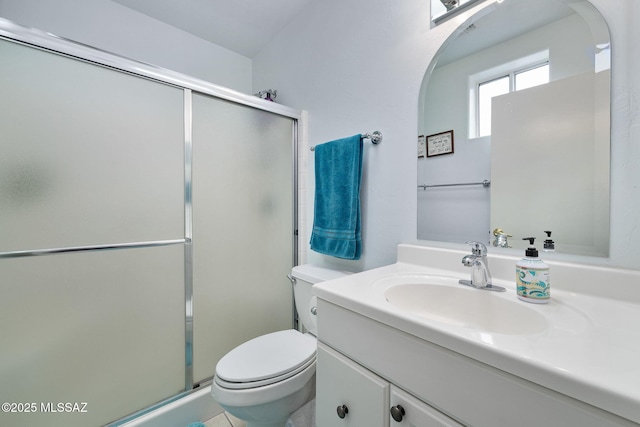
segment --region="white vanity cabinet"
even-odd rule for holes
[[[502,427],[578,426],[583,427],[638,427],[638,424],[478,361],[322,299],[318,298],[318,340],[316,418],[318,427],[350,426],[355,427],[451,426]],[[390,408],[399,404],[405,409],[405,417],[399,424],[391,419]],[[343,419],[338,417],[337,408],[344,404],[348,411]]]
[[[317,427],[349,426],[356,427],[434,427],[457,427],[462,426],[423,402],[391,384],[387,381],[324,344],[318,343],[317,369],[316,421]]]

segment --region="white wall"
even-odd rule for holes
[[[429,36],[429,2],[422,0],[397,2],[384,0],[324,0],[312,4],[254,59],[254,87],[273,87],[278,89],[278,101],[297,108],[309,110],[308,131],[310,145],[361,132],[379,130],[385,135],[380,145],[365,144],[362,194],[364,246],[362,259],[358,261],[339,261],[310,252],[308,261],[344,264],[353,269],[370,268],[395,261],[395,248],[398,243],[414,240],[416,231],[416,163],[417,95],[424,72],[433,53],[425,46]],[[313,174],[309,173],[309,189],[313,191]],[[308,203],[313,204],[312,192]],[[308,241],[309,235],[300,238]]]
[[[0,0],[0,17],[10,20],[23,25],[52,33],[58,36],[85,44],[129,58],[159,66],[199,78],[245,93],[252,93],[252,63],[250,59],[173,27],[109,0]]]
[[[254,59],[254,87],[273,87],[278,89],[279,101],[296,108],[303,108],[309,111],[308,134],[311,145],[359,132],[377,130],[384,132],[384,140],[378,147],[366,146],[363,186],[363,259],[347,263],[309,252],[308,261],[350,266],[355,269],[370,268],[395,261],[396,243],[416,241],[416,149],[418,97],[423,76],[431,60],[448,36],[476,10],[493,6],[494,1],[488,1],[431,29],[429,23],[429,2],[425,0],[406,0],[399,2],[384,0],[324,0],[309,7]],[[594,261],[640,269],[640,111],[640,57],[634,44],[640,37],[640,3],[636,0],[592,0],[610,25],[613,46],[612,129],[612,200],[611,251],[609,259]]]

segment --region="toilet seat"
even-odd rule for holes
[[[257,381],[243,382],[231,382],[224,380],[219,377],[216,377],[215,381],[221,386],[225,388],[238,390],[242,389],[246,389],[265,386],[279,382],[289,378],[298,374],[306,369],[315,362],[315,358],[311,359],[306,364],[301,366],[294,370],[284,374],[275,377]]]
[[[240,345],[228,353],[217,363],[215,381],[222,387],[229,389],[247,389],[261,387],[279,382],[296,375],[315,363],[317,345],[315,337],[292,330],[285,330],[257,337]]]

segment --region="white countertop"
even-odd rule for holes
[[[469,271],[462,268],[446,270],[401,261],[403,257],[412,262],[412,256],[406,257],[400,255],[398,263],[315,285],[314,293],[320,298],[418,337],[520,377],[636,422],[640,424],[640,305],[637,300],[629,301],[598,296],[597,292],[575,293],[575,283],[553,283],[554,266],[552,262],[551,300],[549,304],[531,304],[517,301],[544,316],[549,325],[541,332],[522,334],[491,333],[472,328],[447,324],[399,310],[389,303],[374,283],[382,278],[397,275],[433,274],[468,279]],[[611,281],[625,280],[640,293],[640,273],[633,271],[611,269],[608,283],[585,284],[585,290],[608,286],[613,287]],[[515,282],[494,277],[494,283],[508,288],[504,293],[486,291],[469,288],[471,292],[487,292],[496,298],[516,299]],[[455,257],[459,263],[461,252],[448,251],[442,256]],[[572,275],[557,271],[561,282]],[[574,275],[584,282],[588,276],[583,273]],[[558,270],[581,266],[557,265]]]

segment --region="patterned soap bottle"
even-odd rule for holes
[[[516,263],[516,286],[518,298],[524,301],[532,303],[548,303],[550,298],[550,282],[549,267],[543,260],[538,257],[538,250],[534,247],[535,237],[529,237],[522,240],[529,240],[530,245],[525,253],[525,257],[520,260]]]

